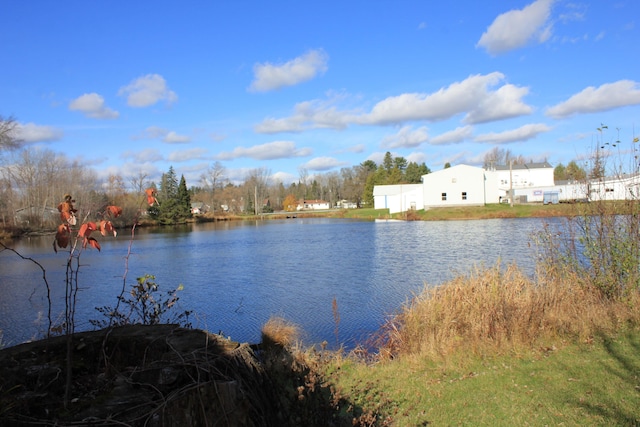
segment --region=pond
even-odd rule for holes
[[[95,308],[107,305],[114,306],[125,282],[127,291],[144,274],[154,275],[160,291],[166,292],[183,285],[175,312],[192,310],[192,326],[227,335],[240,342],[260,342],[260,327],[272,316],[282,317],[300,326],[305,344],[327,342],[332,349],[341,344],[348,348],[365,340],[391,315],[425,287],[439,284],[478,265],[490,266],[515,262],[526,272],[533,274],[536,256],[530,234],[542,228],[543,219],[508,219],[424,222],[368,221],[320,218],[283,220],[218,222],[167,228],[137,229],[132,241],[131,233],[124,230],[116,237],[98,237],[103,250],[87,249],[81,254],[76,319],[76,331],[92,329],[89,319],[105,319]],[[33,262],[22,259],[9,250],[0,253],[0,328],[5,346],[43,337],[47,327],[48,302],[42,270]],[[53,236],[22,238],[13,246],[21,255],[32,258],[44,267],[51,292],[53,321],[63,321],[66,252],[54,253],[52,246]],[[335,299],[338,321],[333,305]]]

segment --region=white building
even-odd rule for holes
[[[424,208],[450,206],[476,206],[488,203],[498,203],[499,197],[495,182],[496,174],[488,173],[482,168],[465,165],[457,165],[452,167],[434,172],[423,176]]]
[[[481,206],[488,203],[498,203],[508,196],[510,187],[533,189],[534,185],[548,185],[553,186],[553,167],[546,162],[523,165],[514,165],[512,169],[502,167],[489,170],[467,165],[458,165],[422,176],[422,184],[394,185],[374,186],[374,205],[376,209],[388,208],[390,213],[402,212],[411,209],[415,201],[415,209],[427,209],[433,207],[456,206]],[[420,187],[422,191],[422,200],[416,193]]]
[[[548,162],[497,167],[490,170],[466,165],[458,165],[422,176],[422,184],[374,186],[374,208],[379,209],[388,208],[391,214],[406,211],[410,209],[427,209],[432,207],[459,206],[479,206],[490,203],[510,202],[509,193],[513,192],[514,203],[543,203],[545,194],[555,193],[559,202],[636,199],[640,201],[640,175],[630,175],[587,182],[564,182],[555,184],[553,177],[554,169]],[[422,198],[418,197],[419,189],[422,189]]]
[[[409,210],[424,209],[423,193],[423,184],[402,184],[400,185],[394,185],[374,186],[373,194],[374,198],[374,209],[389,209],[390,213],[404,212]]]
[[[299,200],[298,204],[296,209],[299,211],[304,210],[325,210],[330,209],[330,203],[326,201],[322,200]]]

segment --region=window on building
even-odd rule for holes
[[[442,201],[446,201],[447,199],[447,193],[441,193],[441,197]]]
[[[462,192],[462,200],[467,200],[467,192]]]

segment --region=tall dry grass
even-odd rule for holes
[[[562,339],[589,340],[597,334],[611,332],[628,322],[637,323],[640,319],[640,313],[636,308],[640,300],[637,292],[625,300],[604,298],[601,292],[592,286],[585,286],[580,277],[564,274],[562,281],[555,275],[539,274],[535,281],[529,278],[513,264],[505,267],[496,266],[492,268],[477,268],[467,275],[458,277],[440,286],[427,287],[384,326],[377,337],[377,344],[381,355],[390,357],[403,354],[416,354],[439,358],[458,352],[470,352],[474,354],[503,353],[523,348],[544,347]]]

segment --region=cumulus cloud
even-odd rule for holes
[[[207,152],[207,150],[203,148],[192,148],[194,149],[176,151],[169,154],[167,160],[171,162],[183,162],[196,159],[204,159]]]
[[[315,100],[301,102],[295,105],[293,115],[282,119],[268,118],[261,123],[255,126],[254,130],[258,133],[270,134],[284,132],[299,132],[311,129],[332,129],[341,130],[346,128],[350,121],[355,121],[355,113],[340,111],[332,104],[336,101],[332,99],[327,101]]]
[[[91,118],[102,119],[114,119],[119,117],[119,112],[118,112],[106,107],[104,99],[102,96],[96,93],[87,93],[89,94],[84,94],[70,102],[69,107],[70,111],[78,111]]]
[[[388,98],[376,104],[369,115],[364,118],[363,123],[376,124],[386,124],[397,123],[414,120],[438,121],[448,119],[456,115],[467,112],[464,121],[470,124],[508,118],[531,113],[532,108],[522,102],[521,98],[528,93],[528,88],[519,88],[509,84],[501,86],[496,91],[489,90],[503,81],[505,76],[497,71],[486,75],[473,75],[460,82],[456,82],[432,94],[414,93],[409,93]]]
[[[15,131],[15,138],[25,143],[49,142],[61,140],[63,136],[63,130],[50,126],[37,125],[33,123],[28,123],[24,124],[17,124]]]
[[[432,138],[429,142],[432,145],[448,145],[453,144],[460,143],[471,138],[473,133],[473,128],[470,126],[466,126],[462,127],[459,127],[455,129],[436,136]]]
[[[362,125],[381,125],[400,124],[412,121],[427,121],[432,122],[446,120],[458,115],[463,115],[463,121],[469,124],[482,123],[531,114],[534,109],[521,100],[529,93],[529,88],[503,83],[505,76],[498,71],[484,75],[472,75],[461,81],[455,82],[432,93],[407,93],[389,97],[379,102],[367,113],[357,110],[339,110],[336,105],[340,98],[307,101],[296,104],[293,115],[283,118],[268,118],[253,128],[257,133],[299,132],[311,129],[326,128],[341,130],[353,124]]]
[[[640,104],[640,83],[629,80],[621,80],[616,82],[604,84],[597,88],[592,86],[586,88],[580,92],[572,96],[567,100],[547,109],[546,114],[551,117],[559,119],[582,113],[592,113],[610,110],[625,106]]]
[[[512,130],[496,133],[489,133],[478,135],[475,139],[476,142],[490,143],[495,144],[504,144],[529,140],[535,137],[541,133],[547,132],[551,130],[551,128],[544,124],[541,123],[537,124],[528,124]]]
[[[252,158],[256,160],[270,160],[283,158],[302,157],[310,155],[313,151],[309,148],[297,149],[295,143],[291,141],[276,141],[268,143],[249,147],[236,147],[232,152],[221,152],[215,157],[219,160],[228,160],[245,157]]]
[[[414,130],[411,126],[403,126],[396,134],[387,136],[381,141],[381,147],[393,149],[396,148],[411,148],[416,147],[428,140],[427,128],[423,126]]]
[[[348,163],[342,162],[332,157],[317,157],[302,165],[301,167],[309,170],[318,171],[324,171],[332,169],[336,167],[344,166]]]
[[[323,73],[327,70],[328,55],[321,49],[307,51],[308,52],[283,64],[275,64],[267,63],[254,65],[254,80],[249,89],[250,91],[261,92],[276,90],[286,86],[292,86],[310,80]]]
[[[488,53],[492,55],[496,55],[520,48],[533,40],[540,42],[548,40],[551,35],[551,30],[552,26],[549,21],[554,0],[537,0],[520,10],[512,10],[498,16],[483,34],[477,44],[477,46],[485,48]]]
[[[180,135],[173,131],[170,131],[162,138],[163,142],[171,144],[176,144],[187,143],[191,141],[191,140],[190,136]]]
[[[124,86],[119,89],[118,96],[127,96],[127,104],[132,107],[147,107],[155,104],[163,100],[170,104],[176,101],[178,97],[175,92],[171,91],[168,87],[164,78],[157,74],[150,74],[137,78],[128,85]]]

